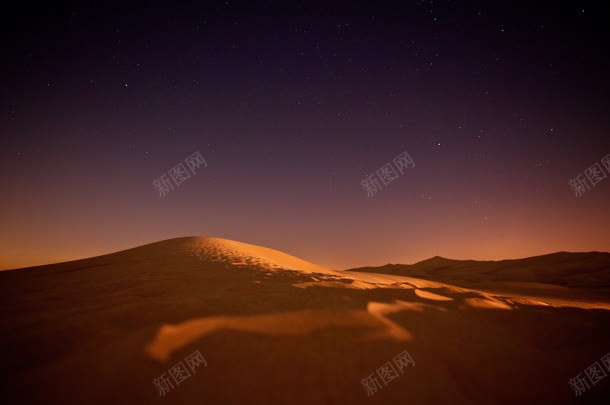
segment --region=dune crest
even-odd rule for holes
[[[298,270],[307,273],[317,273],[339,275],[341,274],[280,251],[260,246],[226,239],[211,237],[194,237],[185,242],[184,246],[189,253],[205,260],[220,261],[233,265],[238,266],[262,268],[268,270]]]

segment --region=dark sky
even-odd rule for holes
[[[454,258],[493,259],[522,257],[559,251],[610,251],[610,176],[601,159],[610,154],[608,16],[599,3],[576,1],[432,1],[319,3],[305,2],[147,2],[143,4],[79,2],[74,5],[57,3],[2,13],[3,64],[0,130],[0,269],[93,256],[177,236],[202,235],[222,237],[279,249],[331,268],[413,262],[437,255]],[[198,150],[208,164],[162,197],[152,183]],[[416,164],[369,196],[360,182],[406,150]],[[597,163],[607,177],[593,185],[584,172]],[[568,183],[579,176],[587,188],[579,198]]]

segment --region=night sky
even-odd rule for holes
[[[598,3],[575,1],[433,1],[320,3],[304,2],[221,2],[116,4],[80,2],[74,6],[57,3],[2,13],[3,66],[0,129],[0,269],[5,269],[89,257],[174,237],[202,235],[221,237],[278,249],[331,268],[416,262],[436,255],[459,259],[494,259],[515,258],[561,251],[610,251],[610,176],[601,159],[610,154],[608,18]],[[360,183],[406,150],[415,164],[371,195]],[[207,162],[163,197],[152,183],[170,171],[198,151]],[[579,193],[568,183],[598,163],[607,177]]]

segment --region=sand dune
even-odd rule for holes
[[[275,250],[255,245],[219,238],[202,237],[198,238],[193,238],[184,244],[189,252],[199,257],[203,260],[212,261],[218,261],[237,266],[254,267],[258,269],[279,270],[297,270],[304,273],[318,273],[340,275],[339,273],[324,268],[285,253]]]
[[[610,253],[591,252],[587,253],[576,253],[560,252],[552,254],[522,259],[493,261],[455,260],[436,257],[411,265],[395,264],[389,264],[384,266],[356,268],[350,271],[360,271],[371,273],[393,274],[430,279],[447,282],[529,282],[575,288],[610,288]]]
[[[601,255],[557,256],[537,258],[525,268],[485,263],[478,273],[468,274],[477,262],[464,263],[437,258],[411,268],[396,267],[358,271],[333,271],[273,249],[218,238],[192,237],[173,239],[89,259],[0,273],[0,304],[3,366],[0,393],[6,403],[180,403],[374,403],[405,402],[426,404],[602,402],[610,394],[610,377],[601,381],[581,397],[575,397],[567,382],[609,351],[610,301],[584,275],[593,272],[604,287],[605,272]],[[362,380],[406,349],[417,364],[369,397],[361,386]],[[161,397],[151,382],[198,349],[208,364]]]
[[[515,294],[521,296],[546,297],[552,300],[557,298],[574,299],[578,301],[610,301],[610,253],[591,252],[587,253],[576,253],[560,252],[554,254],[514,260],[490,261],[456,260],[435,257],[412,265],[392,264],[376,267],[367,267],[352,269],[348,272],[360,272],[408,276],[447,283],[452,285],[485,290],[489,292]]]

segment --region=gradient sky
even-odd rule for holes
[[[215,236],[272,247],[331,268],[416,262],[436,255],[461,259],[497,259],[523,257],[559,251],[610,251],[610,174],[578,199],[567,183],[610,153],[608,23],[601,5],[590,2],[462,1],[350,2],[224,2],[148,2],[141,6],[108,3],[48,6],[3,13],[4,58],[0,132],[0,270],[99,255],[173,237],[197,235]],[[209,164],[162,198],[151,183],[197,150]],[[417,164],[369,198],[359,182],[406,150]]]

